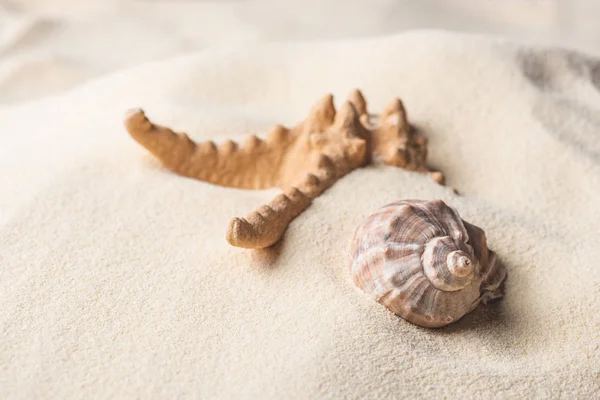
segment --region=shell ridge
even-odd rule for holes
[[[448,212],[450,208],[441,200],[419,205],[418,209],[423,213],[423,217],[431,224],[435,226],[439,232],[449,236],[454,237],[452,227],[447,225],[447,223],[451,223],[453,218],[453,213]],[[465,231],[464,227],[462,227],[462,231]]]
[[[360,254],[353,263],[352,268],[355,278],[355,282],[360,283],[360,287],[367,290],[372,286],[375,285],[376,278],[373,278],[374,273],[377,269],[377,260],[378,256],[381,257],[381,248],[373,246],[366,251]],[[360,281],[356,282],[357,277]]]
[[[411,215],[402,215],[403,219],[399,219],[403,223],[397,223],[395,227],[396,235],[392,234],[389,239],[396,242],[406,242],[413,237],[416,243],[424,244],[431,238],[436,236],[437,232],[435,226],[431,224],[428,220],[421,215],[415,212],[415,208],[411,208]]]
[[[415,292],[408,289],[413,288],[427,281],[426,277],[421,273],[416,273],[406,280],[402,285],[389,290],[390,295],[385,297],[388,301],[387,305],[393,307],[400,312],[404,313],[408,305],[410,308],[410,293]]]
[[[373,278],[373,285],[382,293],[388,291],[395,286],[402,285],[413,276],[419,273],[422,273],[420,264],[414,262],[410,263],[407,260],[406,264],[413,266],[404,270],[404,271],[399,268],[403,265],[399,262],[395,261],[389,261],[385,260],[380,274]],[[418,261],[420,257],[417,253],[411,253],[404,257],[416,261]]]
[[[424,279],[420,280],[418,284],[413,287],[411,293],[409,297],[409,303],[408,307],[410,307],[410,311],[416,314],[420,313],[420,308],[419,306],[426,293],[428,289],[432,287],[432,286],[428,279],[423,275],[422,275]]]
[[[456,238],[466,243],[468,243],[469,239],[470,239],[468,231],[464,223],[457,210],[453,207],[447,206],[450,211],[454,217],[454,219],[457,225],[461,228],[460,233],[462,237]]]

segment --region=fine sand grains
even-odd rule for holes
[[[597,145],[600,131],[600,62],[590,57],[555,49],[527,48],[485,37],[425,31],[363,40],[223,48],[142,66],[91,82],[60,96],[0,110],[0,397],[7,398],[397,398],[445,396],[475,398],[593,397],[600,389],[600,277],[598,273],[600,220],[600,164]],[[224,239],[226,221],[272,198],[277,191],[247,191],[216,186],[168,173],[129,137],[121,122],[126,109],[143,106],[157,122],[189,133],[193,139],[219,141],[263,134],[276,123],[289,124],[302,118],[316,97],[330,91],[339,99],[358,86],[377,111],[396,95],[404,101],[411,123],[429,139],[430,165],[441,171],[460,196],[422,175],[391,167],[374,166],[352,172],[320,197],[288,227],[281,243],[271,250],[249,251],[231,247]],[[485,229],[489,244],[509,267],[504,300],[475,311],[446,329],[428,330],[407,323],[361,293],[350,280],[348,250],[354,229],[366,216],[385,203],[407,198],[442,199],[457,209],[463,218]]]

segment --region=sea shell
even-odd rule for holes
[[[351,268],[353,279],[357,286],[393,312],[411,323],[425,327],[442,327],[456,321],[479,305],[502,296],[502,284],[506,277],[506,268],[487,246],[485,232],[479,228],[461,219],[457,211],[440,200],[429,201],[419,200],[403,200],[386,205],[371,215],[356,230],[351,247],[352,263]]]

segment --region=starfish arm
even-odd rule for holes
[[[335,164],[326,156],[321,156],[318,163],[318,168],[315,173],[308,173],[302,181],[277,196],[270,203],[261,206],[244,218],[235,217],[229,223],[226,235],[227,241],[234,246],[252,249],[265,248],[273,245],[279,241],[290,222],[311,205],[312,200],[318,196],[334,184],[336,180]]]
[[[348,101],[353,104],[359,117],[368,116],[367,105],[366,101],[363,95],[360,90],[355,89],[349,94]]]
[[[273,245],[280,239],[290,222],[311,204],[312,199],[296,188],[293,188],[285,193],[277,195],[269,204],[261,206],[244,218],[235,217],[230,222],[227,230],[226,239],[231,245],[244,248],[255,249],[268,247]]]
[[[399,98],[395,98],[385,109],[380,116],[379,126],[371,131],[371,150],[374,155],[379,158],[386,164],[418,172],[429,175],[432,180],[440,184],[444,184],[444,177],[441,172],[432,170],[428,167],[426,162],[427,156],[427,139],[414,131],[409,124],[404,106],[402,102]]]
[[[265,141],[253,135],[247,137],[241,147],[229,140],[224,141],[219,147],[211,141],[199,143],[195,143],[185,133],[178,133],[166,127],[154,124],[146,116],[142,110],[133,110],[126,116],[125,125],[131,137],[161,161],[164,166],[178,174],[222,186],[249,189],[263,189],[276,186],[280,166],[287,148],[294,140],[287,129],[279,125],[272,129]]]
[[[285,191],[244,218],[233,218],[229,223],[226,238],[231,245],[244,248],[266,248],[278,242],[291,221],[308,207],[313,200],[349,172],[376,159],[382,160],[386,164],[428,174],[437,182],[442,183],[444,179],[442,173],[427,168],[427,140],[411,130],[401,99],[394,99],[377,120],[372,120],[367,110],[367,104],[361,92],[355,89],[336,113],[332,94],[324,95],[311,109],[306,119],[290,129],[278,125],[273,128],[265,140],[250,135],[240,147],[229,139],[218,146],[214,142],[195,143],[187,135],[153,123],[147,118],[142,110],[133,110],[126,118],[125,125],[132,138],[160,160],[164,166],[181,175],[223,186],[247,189],[281,188]]]

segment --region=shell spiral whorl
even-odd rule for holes
[[[449,270],[451,274],[457,277],[461,277],[472,276],[473,270],[472,266],[472,262],[470,258],[467,254],[462,251],[458,250],[459,251],[454,251],[448,254],[447,259],[447,263]]]
[[[448,236],[432,238],[425,246],[422,258],[423,269],[426,276],[437,289],[448,291],[453,291],[462,289],[470,283],[473,277],[475,265],[473,260],[474,256],[472,248],[463,242],[457,242]]]
[[[501,285],[506,276],[506,268],[487,247],[485,234],[481,229],[462,220],[456,210],[448,206],[442,201],[405,200],[386,205],[375,212],[356,230],[352,245],[352,275],[357,286],[398,315],[415,324],[426,327],[441,327],[459,319],[482,302],[502,296]]]

